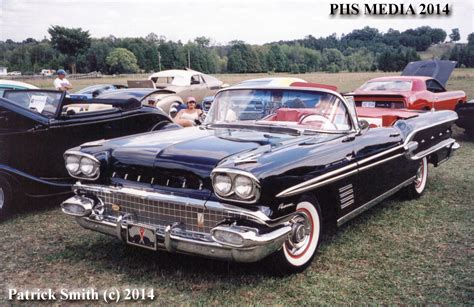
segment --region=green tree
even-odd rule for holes
[[[48,30],[48,32],[51,36],[51,42],[53,47],[61,53],[68,57],[68,63],[70,67],[72,73],[76,73],[76,64],[77,56],[81,53],[85,52],[89,48],[91,41],[91,39],[88,31],[84,31],[80,28],[68,28],[59,26],[51,26]]]
[[[456,42],[460,40],[461,39],[459,30],[458,28],[454,28],[449,36],[452,42]]]
[[[134,54],[130,51],[124,48],[116,48],[110,52],[106,59],[106,62],[109,67],[109,71],[112,73],[134,73],[138,72],[139,66],[138,68],[137,59]]]

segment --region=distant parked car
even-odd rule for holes
[[[114,90],[127,88],[128,87],[124,85],[104,84],[97,84],[99,85],[95,85],[89,86],[78,91],[70,95],[71,98],[84,99],[91,99],[96,97],[103,93]]]
[[[465,91],[447,91],[445,87],[449,78],[456,64],[454,61],[421,61],[408,63],[401,76],[383,77],[372,79],[367,82],[353,92],[346,95],[353,95],[357,106],[372,108],[403,108],[419,110],[429,110],[433,108],[436,110],[455,110],[457,104],[465,103],[467,99]]]
[[[459,119],[455,123],[460,127],[465,129],[465,133],[473,137],[474,137],[474,100],[472,100],[467,103],[463,104],[460,104],[456,107],[456,111],[458,114]]]
[[[78,145],[94,147],[101,142],[82,144],[90,141],[108,139],[160,129],[168,125],[178,128],[165,113],[156,108],[144,106],[136,99],[116,99],[88,100],[86,104],[79,100],[68,98],[65,92],[50,90],[5,90],[0,102],[0,219],[24,198],[41,198],[71,194],[71,186],[74,181],[69,175],[61,162],[64,151]]]
[[[7,75],[10,76],[20,76],[23,74],[19,71],[11,71],[13,72],[8,72]]]
[[[180,104],[184,102],[187,97],[192,96],[199,102],[203,100],[207,96],[212,96],[220,89],[229,85],[226,84],[214,77],[200,72],[187,69],[189,70],[166,70],[152,74],[148,79],[152,80],[156,89],[160,89],[170,97],[166,99],[174,100],[173,107],[170,108],[171,110],[178,109]],[[175,98],[171,98],[170,94],[175,94]]]
[[[51,69],[42,69],[40,73],[43,76],[53,76],[51,75],[55,74],[56,71]]]
[[[10,89],[8,90],[28,89],[37,89],[39,88],[35,86],[27,83],[9,80],[0,80],[0,98],[2,97],[5,90]]]

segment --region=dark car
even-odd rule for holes
[[[358,115],[353,101],[332,90],[297,81],[287,86],[255,86],[230,88],[217,92],[203,126],[162,132],[155,132],[108,141],[94,147],[80,146],[65,152],[66,166],[72,176],[80,180],[74,187],[76,195],[62,203],[63,212],[76,217],[80,226],[117,237],[127,243],[153,250],[160,249],[234,261],[253,262],[270,255],[276,263],[272,268],[286,272],[300,271],[310,264],[318,247],[322,230],[341,225],[401,189],[406,196],[419,197],[427,184],[428,162],[437,166],[448,159],[459,146],[451,136],[451,127],[457,117],[454,111],[429,112],[369,109]],[[83,159],[94,169],[86,175],[80,170]]]
[[[459,104],[456,108],[456,111],[459,117],[459,118],[456,122],[456,124],[460,127],[465,129],[465,133],[472,137],[474,137],[474,100],[472,100],[467,103],[463,104]]]
[[[114,90],[119,89],[124,89],[128,87],[124,85],[106,84],[98,84],[96,85],[89,86],[78,91],[70,95],[71,98],[86,100],[94,98],[98,96],[103,93]]]
[[[0,142],[1,146],[0,157],[0,217],[5,215],[13,206],[24,197],[39,198],[70,193],[70,187],[73,182],[62,164],[56,161],[61,160],[65,150],[74,146],[90,141],[115,138],[121,136],[139,133],[161,128],[171,121],[168,116],[156,108],[143,106],[139,101],[134,99],[124,100],[91,100],[86,103],[65,97],[65,93],[51,90],[5,90],[3,98],[0,98]]]

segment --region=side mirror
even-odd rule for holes
[[[367,122],[369,121],[363,120],[359,120],[359,127],[362,133],[363,132],[364,132],[368,130],[370,126],[371,125]]]

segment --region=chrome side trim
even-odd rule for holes
[[[411,141],[415,134],[423,130],[434,127],[435,126],[447,123],[456,121],[458,118],[457,113],[453,111],[448,111],[448,114],[452,112],[454,116],[453,115],[450,119],[434,123],[433,123],[430,125],[418,128],[419,129],[414,129],[413,131],[409,133],[404,143],[404,145],[406,145]],[[445,111],[437,111],[437,113],[440,112],[447,112]]]
[[[416,177],[414,176],[400,184],[368,202],[365,204],[359,207],[347,214],[337,220],[337,225],[340,226],[363,212],[369,209],[383,200],[390,196],[394,194],[402,188],[408,185],[413,182]]]
[[[372,156],[353,163],[341,168],[327,173],[309,180],[296,185],[292,187],[286,189],[275,196],[278,197],[287,197],[316,188],[354,174],[358,170],[354,170],[336,177],[326,180],[326,179],[339,174],[376,159],[390,153],[404,148],[403,144],[379,153]],[[362,168],[365,169],[374,166],[392,159],[404,154],[402,153],[386,159],[381,162],[379,161]]]
[[[401,153],[384,159],[373,163],[359,168],[358,170],[361,171],[371,168],[378,165],[389,161],[399,157],[405,155],[405,153]]]
[[[359,170],[355,169],[344,174],[337,176],[318,182],[318,180],[325,175],[317,177],[313,179],[302,183],[293,187],[287,189],[279,193],[276,197],[287,197],[291,196],[314,189],[315,188],[323,186],[354,174]],[[312,184],[308,185],[311,180]],[[329,173],[325,174],[328,175]]]
[[[412,160],[418,160],[424,158],[424,157],[433,153],[443,148],[443,147],[450,148],[452,145],[453,147],[455,143],[457,144],[454,139],[450,138],[441,142],[436,145],[429,148],[423,151],[422,151],[411,157]]]

